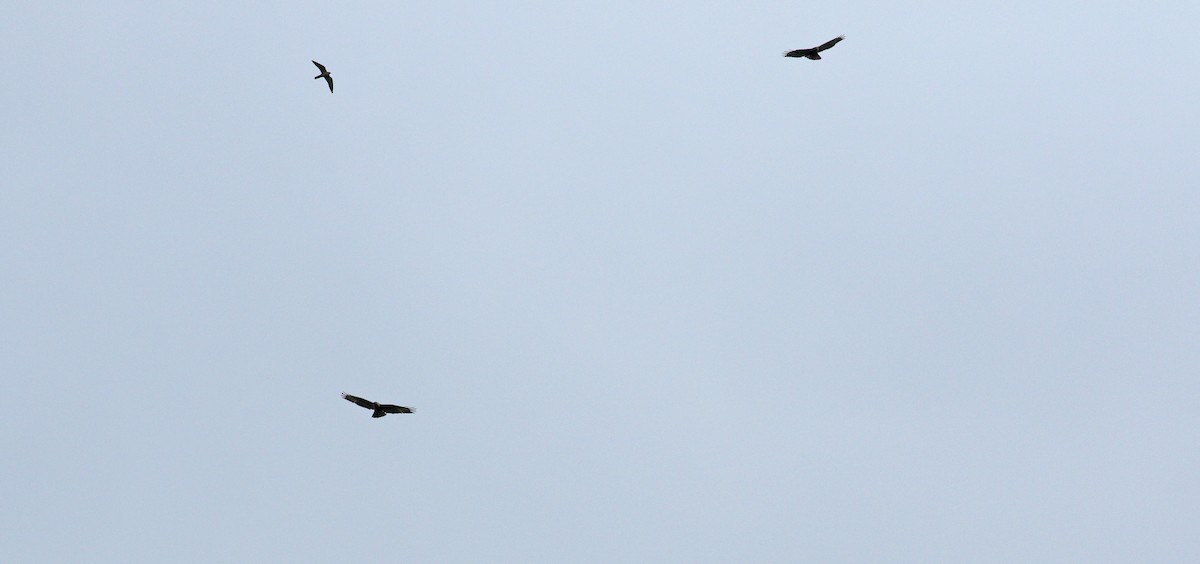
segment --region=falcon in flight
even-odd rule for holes
[[[333,80],[330,73],[327,70],[325,66],[319,63],[314,60],[313,63],[322,73],[317,76],[313,78],[315,79],[324,78],[328,85],[331,93],[333,92]]]
[[[377,418],[382,417],[389,413],[413,413],[413,409],[406,407],[375,402],[344,393],[341,394],[343,398],[362,407],[373,410],[372,418]]]
[[[823,58],[818,53],[831,48],[844,39],[844,35],[835,38],[819,46],[812,48],[795,50],[784,53],[785,57],[807,58],[811,60],[819,60]]]

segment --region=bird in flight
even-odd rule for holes
[[[333,91],[333,80],[330,73],[327,70],[325,66],[319,63],[314,60],[313,63],[322,73],[317,76],[313,78],[315,79],[324,78],[328,84],[331,94]]]
[[[413,413],[413,409],[406,407],[375,402],[344,393],[341,394],[343,398],[362,407],[373,410],[372,418],[377,418],[382,417],[389,413]]]
[[[784,53],[785,57],[807,58],[811,60],[819,60],[823,58],[818,53],[831,48],[844,39],[844,35],[835,38],[819,46],[812,48],[795,50]]]

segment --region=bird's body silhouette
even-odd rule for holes
[[[389,413],[413,413],[412,408],[388,404],[382,404],[344,393],[341,394],[343,398],[362,407],[373,410],[372,418],[377,418],[382,417]]]
[[[331,93],[333,92],[333,80],[330,73],[327,70],[325,66],[319,63],[314,60],[313,63],[322,73],[317,76],[313,78],[316,79],[324,78],[327,83]]]
[[[795,50],[784,53],[784,57],[806,58],[813,60],[819,60],[822,58],[819,53],[831,48],[839,42],[844,39],[844,35],[835,38],[819,46],[812,48]]]

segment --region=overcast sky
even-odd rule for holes
[[[653,2],[600,2],[190,2],[14,2],[0,16],[4,72],[0,205],[0,500],[0,560],[7,562],[331,562],[349,559],[421,562],[1200,562],[1200,43],[1196,2]],[[417,410],[380,419],[338,397],[341,391]],[[819,61],[781,58],[781,53],[847,35]],[[337,91],[314,79],[313,58],[331,70]]]

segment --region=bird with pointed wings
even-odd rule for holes
[[[813,60],[819,60],[823,58],[818,53],[829,49],[844,39],[844,35],[835,38],[819,46],[812,48],[795,50],[784,53],[784,57],[806,58]]]
[[[341,394],[343,398],[362,407],[373,410],[372,418],[378,418],[390,413],[394,414],[399,413],[414,413],[413,409],[401,406],[388,404],[382,404],[344,393]]]
[[[311,62],[322,72],[317,76],[313,78],[316,79],[324,78],[327,83],[331,93],[333,92],[333,80],[330,73],[327,70],[325,66],[315,61]]]

